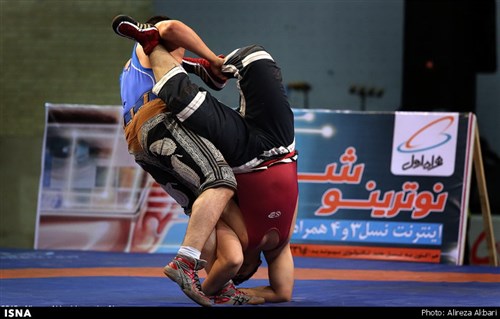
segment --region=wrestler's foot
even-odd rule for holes
[[[112,23],[112,27],[115,32],[119,35],[136,41],[142,46],[144,51],[146,55],[149,55],[153,50],[160,42],[160,35],[157,28],[150,24],[140,23],[136,21],[132,18],[128,16],[124,15],[118,15],[113,19]]]
[[[185,70],[189,73],[197,74],[210,88],[218,91],[224,88],[226,84],[227,80],[223,80],[218,77],[211,71],[210,64],[207,60],[202,58],[198,58],[184,57],[182,65]],[[218,57],[223,57],[222,55]]]
[[[230,280],[223,289],[215,296],[211,297],[216,305],[228,304],[233,305],[246,305],[244,304],[253,305],[257,305],[265,303],[265,299],[261,297],[253,296],[247,294],[237,289]]]
[[[210,300],[202,291],[200,282],[197,271],[204,268],[206,261],[182,255],[177,255],[171,262],[164,267],[164,274],[179,285],[185,294],[191,299],[200,305],[208,307],[213,306]]]

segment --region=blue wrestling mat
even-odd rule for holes
[[[456,266],[437,264],[295,257],[296,272],[293,298],[291,302],[253,306],[216,306],[208,309],[199,306],[185,296],[176,284],[163,275],[162,267],[173,258],[172,254],[111,253],[82,251],[44,251],[0,249],[1,270],[0,293],[3,317],[14,317],[13,310],[28,310],[32,318],[62,317],[84,313],[95,315],[102,313],[106,316],[118,311],[124,315],[136,315],[142,318],[157,316],[182,309],[184,314],[203,312],[214,316],[244,308],[243,314],[251,314],[255,311],[263,311],[267,314],[279,314],[284,316],[289,310],[291,316],[319,311],[337,319],[337,315],[370,314],[393,312],[408,317],[425,317],[425,311],[445,311],[446,317],[453,317],[455,308],[465,311],[490,311],[481,317],[497,317],[500,306],[500,268],[487,266]],[[246,287],[267,284],[267,265],[263,264],[261,268],[252,279],[241,286]]]

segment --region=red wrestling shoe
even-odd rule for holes
[[[112,27],[116,34],[136,41],[142,46],[144,51],[146,55],[149,55],[153,50],[160,42],[160,35],[157,28],[150,24],[140,23],[136,21],[132,18],[128,16],[124,15],[118,15],[113,19],[112,23]]]
[[[210,68],[210,64],[207,60],[202,58],[198,58],[184,57],[182,64],[183,68],[189,73],[197,74],[211,89],[219,91],[219,90],[223,89],[227,81],[219,78],[212,72]],[[223,57],[222,55],[218,57]]]
[[[184,293],[191,299],[200,305],[208,307],[212,306],[211,300],[202,292],[201,285],[197,271],[204,268],[206,261],[182,255],[177,255],[171,262],[164,267],[164,274],[179,285]]]
[[[265,299],[261,297],[253,296],[247,294],[237,289],[234,285],[232,281],[229,281],[223,289],[216,295],[211,297],[216,305],[222,305],[226,304],[233,305],[257,305],[265,303]]]

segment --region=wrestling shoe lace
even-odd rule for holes
[[[212,306],[211,300],[202,292],[201,285],[197,271],[205,267],[206,261],[182,255],[177,255],[171,262],[164,267],[164,274],[179,285],[184,293],[191,299],[200,305],[208,307]]]

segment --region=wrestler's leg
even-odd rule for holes
[[[206,189],[196,200],[193,206],[186,232],[182,245],[185,246],[191,246],[201,251],[220,217],[222,212],[227,204],[234,194],[234,190],[224,187]]]
[[[243,255],[240,240],[233,230],[226,225],[223,221],[219,221],[216,227],[217,241],[217,249],[216,258],[209,271],[208,270],[208,275],[202,284],[202,289],[205,294],[210,296],[216,294],[237,272],[243,262]]]
[[[156,80],[159,80],[169,71],[180,64],[167,50],[163,45],[157,45],[152,51],[149,56],[149,60]]]
[[[230,74],[237,79],[240,92],[240,112],[247,122],[252,126],[257,128],[264,133],[265,137],[262,141],[267,144],[268,149],[282,146],[288,149],[294,142],[294,122],[293,113],[288,100],[285,89],[283,85],[281,71],[273,58],[262,46],[256,45],[243,47],[232,52],[226,56],[225,61],[222,67],[224,74]]]
[[[193,205],[186,232],[181,246],[194,248],[201,252],[205,244],[213,231],[218,220],[224,208],[228,202],[233,196],[234,190],[224,187],[206,189],[197,199]],[[197,271],[204,268],[206,261],[179,254],[170,262],[164,268],[165,275],[178,284],[186,295],[194,301],[203,306],[211,306],[211,301],[206,295],[202,293]]]

